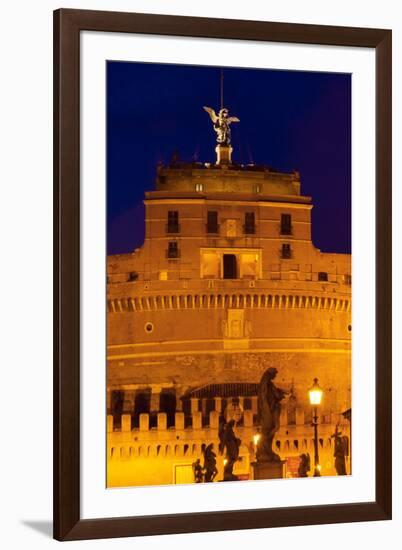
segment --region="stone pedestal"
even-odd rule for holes
[[[231,146],[220,144],[218,144],[215,149],[217,155],[217,159],[216,164],[219,165],[226,165],[231,164],[231,154],[233,150]]]
[[[269,462],[260,461],[258,462],[251,462],[252,467],[253,477],[254,480],[271,479],[277,479],[284,478],[284,467],[285,461]]]

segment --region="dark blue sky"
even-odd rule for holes
[[[316,246],[327,252],[351,252],[351,75],[342,74],[250,69],[224,68],[224,102],[230,113],[239,117],[242,122],[232,125],[233,162],[266,164],[283,171],[297,169],[301,172],[302,194],[313,196],[313,241]],[[220,103],[220,68],[213,67],[113,62],[107,63],[107,226],[108,254],[129,252],[142,244],[144,236],[144,191],[153,189],[157,162],[167,163],[175,152],[185,161],[215,162],[215,137],[209,117],[202,109],[204,104],[218,110]]]

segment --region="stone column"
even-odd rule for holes
[[[184,413],[182,412],[176,412],[175,415],[175,429],[178,430],[183,430],[184,428]]]
[[[296,425],[304,425],[305,421],[305,417],[304,408],[300,407],[296,407]]]
[[[123,414],[121,418],[121,431],[124,432],[130,432],[131,430],[131,415],[129,414]]]
[[[152,386],[151,389],[150,410],[151,413],[159,412],[160,406],[160,401],[161,387],[157,386]]]
[[[202,427],[202,419],[201,412],[194,412],[192,415],[192,423],[193,429],[201,429]]]
[[[139,425],[140,431],[148,431],[149,429],[149,415],[145,413],[141,413],[139,416]]]
[[[175,389],[176,403],[176,411],[178,412],[182,412],[183,408],[183,402],[181,398],[181,395],[183,395],[182,388],[177,388]]]
[[[286,405],[282,405],[280,416],[280,426],[282,427],[287,426],[288,422],[287,413],[287,407]]]
[[[166,430],[167,428],[167,417],[166,413],[158,413],[157,418],[157,426],[158,430]]]
[[[191,412],[192,414],[198,412],[199,408],[199,399],[197,398],[192,398],[194,397],[190,398],[191,404]]]
[[[134,411],[135,394],[135,390],[124,390],[124,392],[123,413],[130,414]]]
[[[216,397],[214,398],[215,404],[215,411],[219,413],[219,415],[222,411],[222,398],[220,397]]]
[[[247,427],[252,427],[253,425],[253,414],[252,410],[245,410],[244,413],[244,426]]]
[[[256,396],[252,396],[251,399],[251,409],[253,413],[253,414],[257,414],[258,410],[258,397]]]
[[[210,419],[209,424],[210,428],[215,429],[217,429],[219,426],[219,412],[215,411],[211,411],[209,417]]]

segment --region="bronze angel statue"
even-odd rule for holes
[[[217,135],[216,140],[218,144],[229,146],[231,141],[231,137],[230,124],[233,122],[241,122],[237,117],[230,117],[228,109],[224,108],[221,109],[217,115],[213,109],[204,105],[204,110],[208,113],[213,123],[214,129]]]

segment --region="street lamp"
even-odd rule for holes
[[[253,435],[254,454],[255,458],[257,455],[257,453],[258,443],[261,437],[261,434],[259,433],[257,433]]]
[[[318,407],[321,403],[323,391],[318,383],[318,379],[314,378],[313,382],[313,386],[309,389],[309,397],[310,403],[313,408],[313,420],[312,424],[314,428],[314,460],[315,464],[314,473],[314,477],[319,477],[320,475],[321,466],[319,464],[318,437]]]

